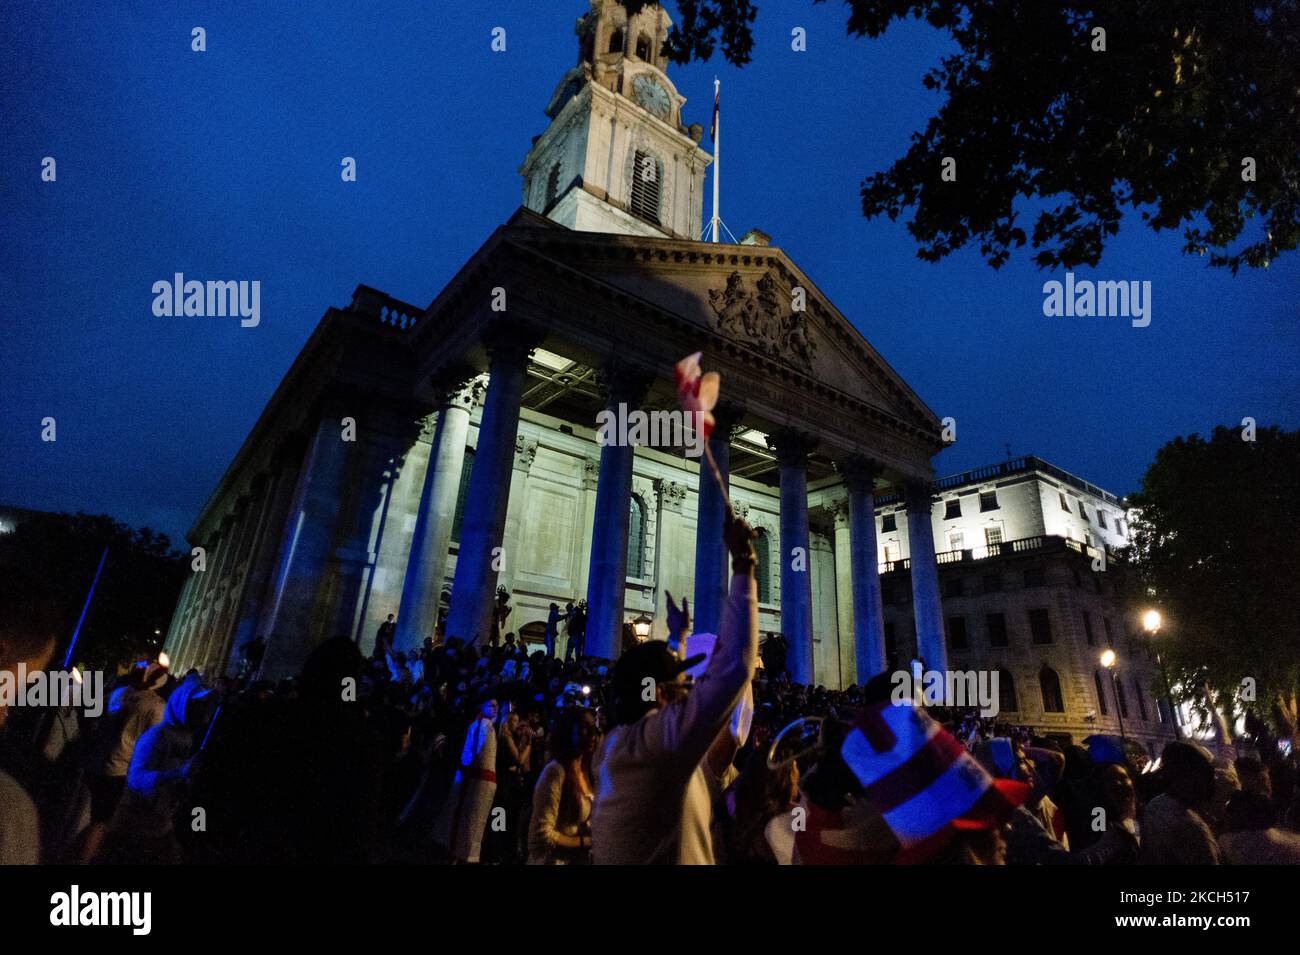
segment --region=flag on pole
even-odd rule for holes
[[[716,134],[719,111],[720,87],[715,80],[715,98],[712,115],[710,130],[710,137],[711,141],[716,138]]]

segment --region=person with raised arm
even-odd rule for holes
[[[723,531],[733,571],[717,641],[704,673],[692,686],[683,675],[703,660],[702,656],[683,659],[662,640],[646,641],[623,654],[613,669],[609,731],[595,759],[595,798],[592,813],[592,853],[596,864],[715,864],[715,854],[711,832],[713,808],[710,790],[701,765],[753,677],[757,660],[758,622],[754,533],[746,522],[729,515]],[[670,625],[680,615],[670,595]]]

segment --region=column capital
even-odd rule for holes
[[[867,457],[859,455],[851,455],[836,462],[836,469],[842,476],[846,487],[852,492],[874,492],[874,480],[881,475],[883,470],[879,463]]]
[[[744,404],[732,401],[719,401],[712,411],[715,423],[714,434],[728,433],[729,438],[735,439],[741,431],[748,430],[742,426],[741,422],[746,412]]]
[[[430,384],[438,410],[451,406],[472,410],[475,403],[481,402],[485,391],[485,385],[482,377],[477,370],[466,364],[456,363],[442,367],[430,377]]]
[[[583,486],[584,490],[594,490],[598,487],[599,464],[599,458],[589,456],[583,459]]]
[[[653,374],[650,370],[618,356],[613,356],[597,370],[597,380],[608,405],[624,404],[630,406],[640,405],[648,392],[653,379]]]
[[[482,332],[481,339],[492,364],[505,363],[525,370],[534,350],[544,340],[544,332],[526,323],[505,319],[497,319],[489,324]]]
[[[929,512],[937,500],[933,483],[929,481],[910,480],[904,483],[903,490],[908,512],[924,511]]]
[[[538,450],[538,441],[525,438],[523,434],[516,435],[514,461],[514,469],[525,472],[529,472]]]
[[[676,513],[681,513],[684,500],[688,492],[687,486],[679,482],[667,480],[657,480],[656,489],[663,503],[664,509]]]
[[[836,530],[844,529],[849,526],[849,503],[847,498],[832,500],[825,505],[826,509],[832,516]]]
[[[793,430],[784,430],[768,437],[767,442],[770,450],[774,452],[781,466],[806,467],[808,454],[817,446],[817,440],[815,436],[807,433]]]

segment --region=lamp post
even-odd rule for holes
[[[1167,707],[1175,736],[1177,740],[1183,739],[1180,727],[1178,715],[1172,696],[1172,692],[1168,674],[1160,653],[1156,646],[1156,638],[1162,624],[1162,616],[1156,609],[1149,609],[1143,614],[1142,624],[1148,635],[1151,647],[1155,654],[1156,661],[1163,680]]]
[[[1116,711],[1121,739],[1126,740],[1120,698],[1120,692],[1115,671],[1116,661],[1116,653],[1111,649],[1106,649],[1100,656],[1101,665],[1110,671],[1115,699]]]

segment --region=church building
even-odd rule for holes
[[[553,603],[588,602],[587,654],[613,658],[631,624],[637,636],[664,637],[667,594],[691,599],[697,631],[716,630],[728,569],[722,538],[725,499],[689,440],[624,443],[598,441],[599,415],[677,410],[673,373],[677,360],[698,351],[723,384],[710,445],[737,511],[759,531],[761,631],[786,635],[793,679],[837,688],[866,679],[887,666],[876,498],[887,498],[912,544],[906,573],[916,653],[934,670],[948,665],[935,534],[932,456],[944,446],[940,420],[793,260],[757,231],[737,243],[701,242],[707,153],[659,54],[671,23],[662,8],[648,5],[634,16],[613,0],[595,0],[577,25],[578,57],[545,106],[550,124],[522,158],[523,205],[473,251],[448,285],[423,307],[360,284],[347,305],[326,310],[188,534],[205,559],[184,588],[165,644],[177,668],[224,673],[254,637],[266,640],[260,675],[273,679],[295,674],[316,644],[346,634],[369,652],[380,624],[395,614],[397,646],[412,649],[436,632],[483,644],[488,640],[500,588],[512,608],[502,627],[535,642]]]

